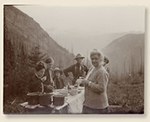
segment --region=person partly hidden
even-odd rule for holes
[[[52,86],[54,89],[55,85],[53,79],[53,69],[54,61],[52,57],[50,57],[45,60],[46,66],[46,70],[44,76],[48,77],[47,78],[44,83],[45,85]],[[52,92],[48,90],[50,89],[46,89],[48,93],[49,92]]]
[[[82,54],[77,54],[75,58],[76,62],[76,64],[72,65],[64,70],[64,73],[66,77],[69,77],[69,74],[67,73],[71,72],[73,74],[73,78],[72,85],[75,85],[76,82],[75,82],[78,78],[82,77],[83,79],[85,77],[88,71],[88,69],[83,63],[83,61],[84,57],[80,55]]]
[[[106,65],[109,63],[109,59],[105,56],[104,55],[104,60],[103,65],[107,72],[110,73],[110,70],[108,66]]]
[[[55,89],[63,89],[65,86],[65,82],[62,76],[63,72],[63,71],[56,67],[54,70],[54,76],[53,80],[55,85]]]
[[[99,51],[96,49],[94,49],[90,54],[91,62],[93,66],[90,68],[88,73],[85,79],[79,79],[75,82],[82,83],[83,83],[85,87],[85,91],[84,96],[85,96],[85,100],[83,104],[83,111],[82,109],[83,114],[107,114],[108,112],[108,105],[109,107],[107,92],[107,87],[108,83],[109,75],[104,67],[103,63],[104,61],[104,57],[103,53]]]
[[[53,86],[50,85],[45,83],[47,79],[47,76],[45,76],[46,67],[44,62],[41,61],[36,64],[34,74],[30,80],[28,90],[30,93],[35,92],[42,92],[42,93],[44,92],[49,93],[47,92],[52,92],[53,90]]]

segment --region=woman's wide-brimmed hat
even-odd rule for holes
[[[42,69],[46,69],[45,63],[42,61],[40,61],[36,63],[35,69],[36,71],[40,71]]]
[[[63,73],[62,70],[60,70],[57,66],[54,70],[54,75],[56,72],[60,72],[61,75]]]
[[[84,57],[80,55],[82,54],[77,54],[75,58],[75,60],[78,59],[83,59]]]
[[[54,59],[51,57],[47,58],[45,61],[45,63],[49,63],[53,64],[54,63]]]

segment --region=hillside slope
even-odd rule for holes
[[[16,8],[12,6],[5,6],[4,9],[5,19],[4,17],[5,37],[6,37],[4,41],[5,44],[5,40],[9,40],[14,48],[15,60],[16,61],[18,60],[18,56],[21,55],[21,50],[22,46],[25,54],[26,55],[30,55],[30,54],[35,46],[39,46],[42,53],[42,54],[46,54],[46,56],[50,56],[54,58],[55,62],[55,66],[59,66],[61,62],[61,68],[67,67],[68,65],[72,63],[72,59],[75,57],[71,54],[69,54],[69,52],[65,49],[59,45],[42,29],[38,23],[33,20],[33,19]],[[8,47],[4,48],[6,49],[6,50],[10,48]]]
[[[127,34],[113,41],[103,49],[104,54],[108,56],[110,60],[109,66],[112,73],[124,74],[129,73],[137,72],[141,69],[143,72],[144,70],[144,34]]]
[[[74,61],[74,55],[69,53],[68,51],[56,43],[40,26],[37,22],[36,22],[30,17],[19,10],[12,6],[4,6],[4,82],[3,80],[4,86],[4,104],[10,103],[10,101],[15,100],[13,99],[18,98],[23,101],[26,99],[26,95],[28,92],[28,86],[31,78],[34,72],[32,67],[36,65],[36,61],[41,60],[46,60],[44,59],[50,56],[53,57],[55,62],[54,64],[62,69],[67,67],[73,63]],[[37,60],[33,63],[34,65],[31,65],[31,62],[32,61],[36,59],[35,54],[40,57],[42,56],[42,58]],[[9,113],[11,109],[5,110],[8,109],[4,107],[4,112],[8,111]],[[31,58],[32,57],[33,60],[31,60]]]

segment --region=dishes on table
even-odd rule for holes
[[[51,100],[52,93],[47,93],[35,92],[31,92],[33,93],[28,93],[27,96],[27,100],[29,105],[37,105],[38,104],[43,105],[47,105],[51,104],[52,101]]]
[[[42,94],[39,92],[34,92],[32,93],[28,93],[27,96],[27,100],[29,105],[35,105],[39,104],[39,94]]]
[[[39,104],[43,106],[44,106],[48,105],[52,103],[51,96],[53,95],[46,93],[44,94],[40,94],[39,97]]]
[[[58,95],[54,95],[53,98],[53,105],[58,106],[60,106],[64,104],[65,100],[65,96],[60,94]]]
[[[78,88],[75,87],[70,90],[70,95],[72,95],[73,96],[78,94]]]
[[[28,93],[27,96],[28,104],[31,105],[35,105],[39,104],[43,106],[51,104],[53,100],[53,104],[57,106],[59,105],[63,105],[64,103],[65,96],[66,98],[69,95],[74,96],[81,92],[83,89],[84,91],[84,87],[80,87],[70,86],[70,89],[69,90],[64,88],[65,89],[56,89],[51,93],[44,93],[38,92]]]
[[[80,86],[79,85],[78,90],[84,90],[85,87],[82,87]]]
[[[57,92],[59,92],[59,94],[61,94],[65,96],[68,96],[68,90],[66,89],[61,89]]]

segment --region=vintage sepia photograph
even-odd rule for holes
[[[58,114],[62,115],[66,114],[81,115],[89,114],[94,115],[127,114],[144,114],[144,88],[145,44],[145,8],[138,6],[72,6],[25,5],[16,5],[3,5],[3,23],[4,21],[3,28],[4,36],[3,40],[4,64],[3,97],[3,114]]]

